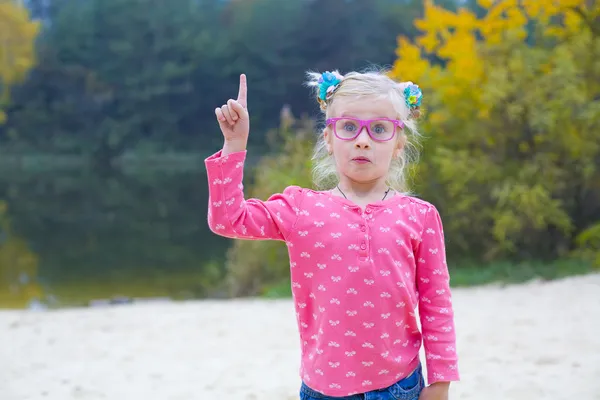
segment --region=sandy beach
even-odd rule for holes
[[[297,336],[293,308],[291,300],[234,300],[228,301],[161,302],[54,311],[0,311],[0,400],[91,400],[100,399],[123,400],[261,399],[286,400],[298,399],[299,340]],[[462,381],[452,385],[450,398],[454,400],[575,400],[600,400],[600,274],[548,282],[533,282],[505,287],[493,286],[453,290]]]

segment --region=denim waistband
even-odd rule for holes
[[[420,363],[409,375],[396,382],[386,388],[376,389],[372,391],[382,391],[387,390],[395,385],[399,385],[404,388],[410,388],[415,386],[419,383],[421,379],[422,370],[422,366]],[[319,399],[328,399],[351,400],[360,400],[364,399],[364,394],[357,394],[348,396],[340,397],[334,397],[325,395],[312,389],[303,382],[302,381],[301,388],[301,392],[311,397]]]

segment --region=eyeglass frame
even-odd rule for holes
[[[326,120],[326,127],[333,123],[333,132],[336,137],[341,140],[346,141],[351,141],[356,139],[360,134],[364,128],[366,128],[367,133],[371,139],[377,142],[386,142],[392,140],[396,135],[398,127],[403,130],[404,124],[401,120],[397,120],[386,118],[377,118],[365,120],[360,119],[351,117],[333,117]],[[391,137],[388,139],[383,140],[375,138],[370,131],[369,124],[375,121],[386,121],[394,123],[394,131]],[[338,135],[335,123],[340,120],[350,120],[355,121],[359,123],[359,128],[354,136],[350,138],[343,138]]]

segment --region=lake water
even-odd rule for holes
[[[196,298],[218,295],[218,281],[223,273],[223,260],[230,241],[210,233],[206,220],[208,195],[205,171],[201,166],[191,171],[167,171],[146,169],[136,172],[115,171],[100,173],[83,168],[57,171],[17,172],[1,172],[0,177],[0,308],[16,308],[97,304],[126,301],[136,298]]]

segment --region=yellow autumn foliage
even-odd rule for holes
[[[29,12],[23,7],[22,2],[14,0],[0,0],[0,106],[8,100],[9,92],[9,88],[16,83],[20,82],[24,78],[26,74],[35,64],[35,51],[34,42],[38,34],[40,27],[38,22],[34,22],[30,20]],[[5,116],[0,108],[0,123],[4,121]]]
[[[581,0],[480,0],[478,4],[486,10],[481,19],[469,10],[450,11],[426,0],[424,17],[414,23],[421,32],[413,42],[403,37],[398,38],[397,59],[391,72],[395,78],[412,81],[420,85],[424,93],[424,132],[429,137],[420,171],[420,193],[438,204],[444,211],[450,254],[491,259],[510,257],[558,257],[570,254],[577,244],[594,242],[588,238],[600,221],[600,1]]]

